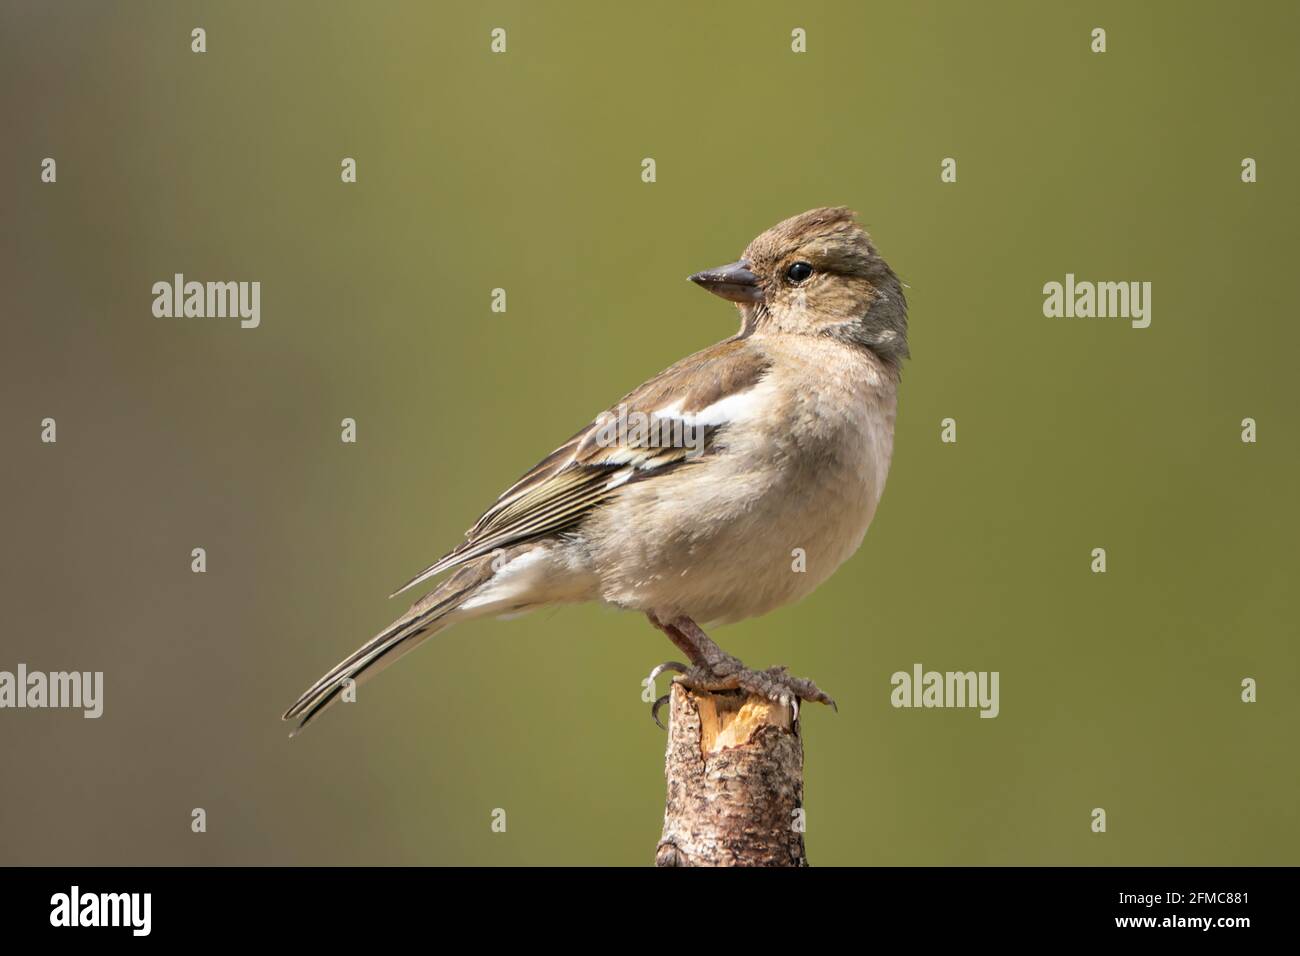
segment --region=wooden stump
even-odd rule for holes
[[[790,707],[739,691],[709,693],[690,691],[675,683],[671,686],[668,737],[665,764],[667,791],[663,830],[656,854],[657,866],[807,866],[803,834],[803,755],[798,723]]]

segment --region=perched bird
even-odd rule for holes
[[[794,704],[806,699],[834,704],[816,685],[777,668],[756,672],[719,648],[700,627],[757,616],[807,596],[859,548],[881,498],[890,464],[901,364],[908,357],[906,304],[900,282],[848,208],[817,208],[781,222],[752,241],[738,262],[690,276],[692,281],[738,306],[742,323],[736,335],[680,361],[631,392],[508,488],[467,533],[464,541],[410,580],[397,594],[447,571],[453,572],[408,611],[313,684],[283,716],[303,728],[339,697],[350,681],[371,675],[454,623],[487,616],[514,615],[550,605],[594,601],[644,613],[690,660],[691,667],[670,662],[652,670],[651,680],[666,669],[682,672],[675,680],[700,690],[740,689]]]

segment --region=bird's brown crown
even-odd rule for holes
[[[899,279],[877,251],[871,239],[848,207],[828,207],[813,209],[780,222],[754,239],[743,254],[763,290],[763,300],[746,316],[748,325],[789,333],[827,335],[867,347],[896,368],[908,356],[906,303]]]

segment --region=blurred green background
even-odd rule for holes
[[[905,369],[890,485],[862,551],[805,603],[715,633],[733,654],[816,678],[841,704],[805,714],[809,857],[816,864],[1294,864],[1300,861],[1297,809],[1296,358],[1300,337],[1290,292],[1297,254],[1295,4],[850,3],[6,3],[0,4],[0,279],[4,520],[0,668],[104,670],[105,717],[62,711],[0,711],[0,862],[27,864],[650,864],[661,824],[663,738],[640,699],[639,679],[673,648],[640,617],[590,606],[450,630],[291,742],[277,716],[307,684],[406,606],[384,596],[455,542],[496,493],[632,385],[735,329],[735,311],[684,281],[687,273],[734,259],[759,230],[816,204],[851,204],[910,289],[913,361]],[[1001,671],[1001,715],[891,709],[889,676],[912,666]],[[1043,318],[1041,287],[1070,271],[1081,279],[1152,281],[1153,324]],[[197,280],[260,280],[262,323],[153,318],[151,285],[178,272]],[[1089,573],[1091,548],[1108,549],[1108,574]],[[343,156],[358,159],[358,184],[339,182]],[[39,443],[43,417],[58,419],[58,444]],[[508,53],[489,52],[489,30],[507,28]],[[38,181],[43,157],[58,159],[58,184]],[[1259,703],[1239,702],[1244,676],[1259,680]],[[358,420],[358,444],[339,442],[341,418]],[[190,573],[191,548],[207,548],[208,574]],[[958,444],[940,443],[939,421],[957,419]],[[939,182],[942,158],[958,159],[958,183]],[[507,288],[508,313],[489,311],[491,288]],[[1108,833],[1089,832],[1091,808],[1107,809]],[[1259,421],[1258,444],[1239,441],[1244,416]],[[1108,30],[1108,53],[1089,52],[1094,26]],[[1259,161],[1258,184],[1239,181],[1245,156]],[[191,808],[207,809],[208,833],[190,832]],[[190,52],[192,27],[206,28],[208,53]],[[790,52],[792,28],[807,29],[808,53]],[[657,183],[640,181],[642,158],[657,160]],[[507,810],[507,833],[491,832],[492,809]]]

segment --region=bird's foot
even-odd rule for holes
[[[760,671],[749,668],[736,658],[727,654],[711,665],[687,668],[676,662],[661,664],[651,672],[650,682],[668,669],[679,672],[674,682],[694,691],[709,692],[739,690],[790,706],[797,720],[800,700],[826,704],[838,711],[835,701],[812,681],[790,675],[784,665]],[[652,718],[663,728],[657,713],[669,697],[665,695],[656,700],[652,707]]]
[[[729,655],[717,663],[707,667],[699,666],[689,669],[674,680],[693,690],[709,692],[739,689],[780,703],[792,705],[797,710],[799,700],[819,702],[838,710],[835,701],[812,681],[790,675],[786,667],[780,666],[759,671],[747,667],[738,659]]]

